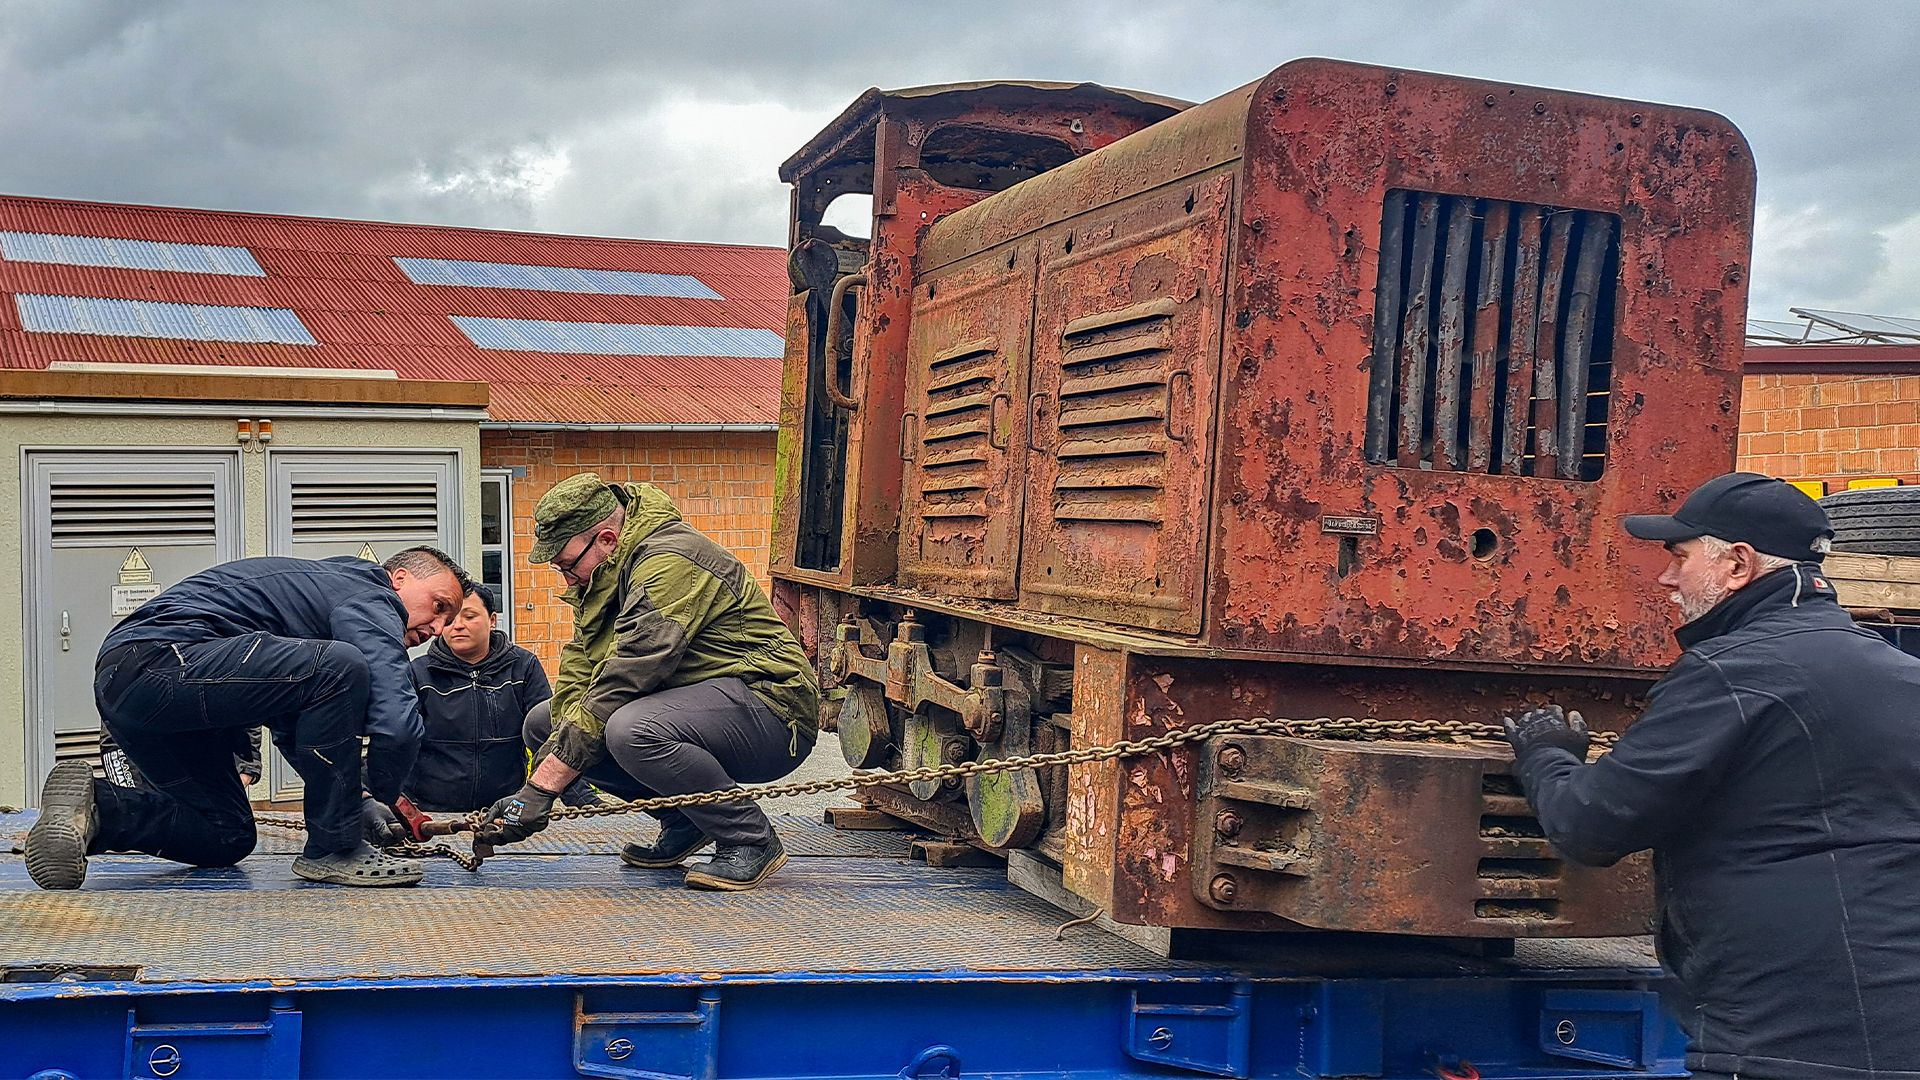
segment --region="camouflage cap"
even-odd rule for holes
[[[575,474],[555,484],[539,501],[534,512],[535,541],[529,555],[531,563],[542,564],[551,562],[572,537],[579,535],[611,515],[619,503],[612,489],[593,472]]]

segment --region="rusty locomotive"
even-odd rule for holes
[[[1110,743],[1223,716],[1492,720],[1520,703],[1558,701],[1617,731],[1672,652],[1658,553],[1626,545],[1619,516],[1669,499],[1732,464],[1754,191],[1750,151],[1729,121],[1702,111],[1310,58],[1202,105],[1090,85],[995,82],[866,93],[782,167],[793,190],[789,306],[773,559],[776,598],[819,664],[848,762],[858,768],[949,762]],[[1119,922],[1170,931],[1327,929],[1492,939],[1642,932],[1650,910],[1644,862],[1583,869],[1556,858],[1514,783],[1503,745],[1234,738],[1132,761],[866,791],[876,807],[998,850]],[[871,196],[871,231],[859,238],[822,220],[842,194]]]

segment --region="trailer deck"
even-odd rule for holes
[[[191,870],[140,856],[96,857],[83,890],[55,894],[34,889],[16,849],[32,815],[0,815],[0,1076],[408,1075],[413,1076],[959,1076],[962,1072],[1355,1076],[1427,1076],[1468,1063],[1483,1077],[1679,1076],[1680,1037],[1659,1013],[1644,941],[1522,942],[1511,959],[1486,959],[1392,938],[1290,937],[1258,964],[1168,959],[1086,924],[1009,885],[999,869],[938,869],[911,861],[901,833],[841,832],[797,818],[776,819],[794,858],[766,887],[743,895],[689,892],[672,872],[630,870],[610,856],[634,825],[625,819],[565,822],[472,873],[434,859],[420,888],[354,891],[302,882],[289,871],[296,838],[263,829],[261,849],[233,869]]]

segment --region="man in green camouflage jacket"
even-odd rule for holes
[[[524,789],[494,805],[479,838],[509,844],[544,828],[557,793],[583,774],[600,788],[625,798],[687,793],[772,781],[788,775],[810,753],[817,735],[819,691],[810,663],[756,581],[734,555],[684,522],[671,500],[655,487],[636,483],[610,485],[589,472],[562,480],[541,499],[535,511],[534,564],[551,563],[571,586],[562,596],[574,608],[574,637],[564,649],[553,698],[530,712],[524,733],[538,760]],[[674,868],[711,840],[716,854],[685,873],[690,887],[730,890],[752,889],[785,862],[786,854],[766,815],[749,800],[657,814],[662,826],[652,844],[627,844],[621,858],[637,868]]]

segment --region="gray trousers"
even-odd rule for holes
[[[721,678],[659,692],[636,699],[614,711],[604,734],[609,757],[583,774],[597,787],[624,800],[732,788],[740,782],[767,783],[787,776],[810,754],[816,737],[803,733],[796,744],[792,730],[737,678]],[[753,801],[745,800],[655,814],[665,825],[683,816],[719,845],[758,845],[773,837],[771,822]],[[552,731],[551,701],[531,709],[523,731],[528,747],[538,750]]]

